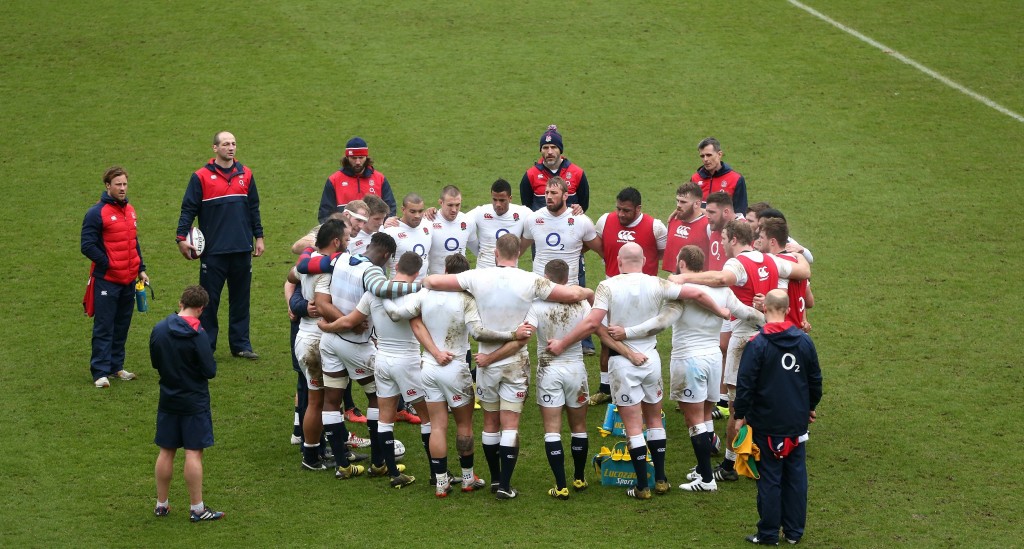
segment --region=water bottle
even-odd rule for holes
[[[136,292],[135,297],[136,297],[137,311],[144,313],[148,311],[148,301],[146,291],[146,286],[140,278],[135,285]]]

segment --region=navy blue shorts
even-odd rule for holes
[[[199,450],[207,448],[214,444],[212,417],[209,411],[193,415],[178,415],[158,411],[156,425],[156,432],[154,443],[161,448],[184,448],[190,450]]]

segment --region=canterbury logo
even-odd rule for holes
[[[769,277],[769,272],[767,267],[766,266],[762,266],[757,269],[758,275],[760,280],[763,281],[767,280]]]
[[[634,231],[624,230],[620,230],[618,233],[618,240],[626,242],[635,242],[635,235]]]
[[[676,236],[683,238],[688,238],[690,229],[688,226],[684,226],[680,225],[676,230]]]

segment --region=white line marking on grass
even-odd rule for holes
[[[861,33],[834,20],[820,12],[795,0],[786,0],[792,5],[824,21],[893,57],[903,63],[913,67],[929,76],[995,110],[1020,122],[1024,122],[1024,115],[1019,114],[972,90],[956,82],[910,58],[884,45]]]

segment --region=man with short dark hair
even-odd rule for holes
[[[185,447],[184,474],[191,502],[190,517],[191,522],[219,520],[225,515],[205,506],[202,492],[203,470],[202,461],[204,449],[214,444],[208,380],[215,378],[217,367],[205,330],[201,326],[199,318],[208,301],[208,293],[200,286],[190,286],[185,289],[179,302],[179,312],[168,316],[153,327],[149,345],[152,366],[159,372],[160,396],[154,442],[160,449],[155,468],[157,503],[154,513],[157,517],[167,516],[170,511],[168,499],[176,448]]]
[[[423,223],[423,217],[425,208],[423,198],[415,193],[409,193],[402,199],[402,215],[395,226],[383,228],[382,232],[389,235],[395,240],[397,247],[396,251],[389,266],[389,270],[393,273],[400,258],[407,252],[412,252],[421,257],[421,267],[415,281],[420,281],[427,273],[428,267],[427,263],[432,245],[432,238],[429,223]]]
[[[698,145],[698,151],[702,164],[691,178],[691,182],[700,185],[705,202],[711,193],[718,192],[725,192],[732,198],[732,209],[741,216],[746,214],[747,206],[747,191],[745,181],[742,175],[732,170],[730,166],[722,161],[723,153],[720,142],[715,137],[709,137],[700,141]]]
[[[135,374],[124,370],[125,347],[135,304],[135,281],[139,280],[148,285],[149,281],[137,237],[137,215],[127,198],[128,179],[125,170],[119,166],[113,166],[104,172],[103,181],[106,189],[98,202],[88,210],[83,220],[81,234],[81,252],[92,261],[89,280],[83,302],[86,315],[94,317],[90,368],[95,388],[109,388],[109,377],[115,377],[126,381],[135,379]]]
[[[332,213],[341,209],[352,200],[363,199],[365,195],[373,195],[382,199],[388,204],[390,214],[394,215],[396,211],[396,204],[390,184],[385,175],[374,169],[366,141],[359,137],[354,137],[347,142],[340,164],[341,168],[326,180],[318,212],[318,219],[321,223]]]
[[[738,429],[748,424],[753,430],[753,441],[761,451],[757,488],[758,531],[745,539],[755,544],[778,545],[780,527],[787,542],[794,545],[802,539],[805,527],[807,506],[806,435],[809,424],[816,420],[816,408],[822,396],[822,375],[815,347],[809,336],[785,319],[790,299],[783,290],[773,289],[765,296],[764,305],[767,322],[743,352],[737,380],[735,414]]]
[[[533,212],[530,208],[517,204],[511,203],[511,185],[504,179],[499,178],[492,185],[490,190],[491,202],[474,208],[468,215],[476,225],[478,250],[473,250],[477,255],[476,269],[481,269],[495,266],[495,250],[497,239],[506,234],[511,234],[518,239],[522,237],[526,216]]]
[[[788,225],[783,218],[765,218],[760,221],[759,237],[756,241],[755,246],[761,253],[768,253],[795,263],[797,260],[784,243],[789,241]],[[813,295],[810,289],[809,280],[790,280],[787,288],[787,292],[790,298],[790,305],[787,320],[807,332],[812,328],[807,320],[806,309],[813,306]]]
[[[222,131],[215,135],[213,141],[214,158],[192,175],[183,197],[176,235],[176,240],[181,254],[190,261],[195,248],[186,241],[186,236],[195,218],[199,218],[199,228],[206,238],[206,246],[201,258],[199,284],[207,290],[210,300],[209,305],[203,310],[202,324],[207,331],[212,349],[216,350],[219,327],[217,315],[223,286],[227,283],[229,294],[229,343],[232,356],[254,360],[260,358],[253,351],[249,336],[252,257],[262,257],[264,250],[264,234],[261,222],[259,196],[251,169],[235,160],[237,144],[233,133]]]

